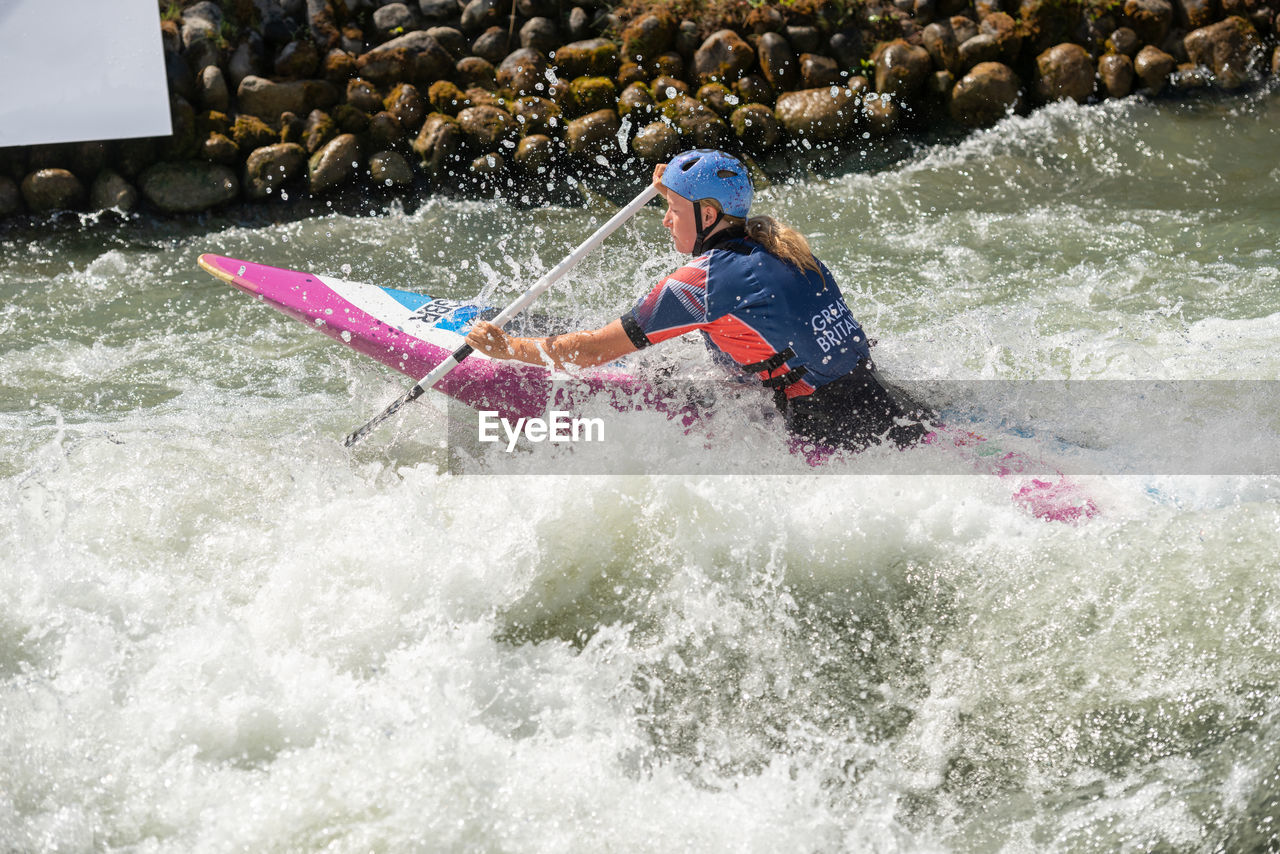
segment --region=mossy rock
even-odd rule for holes
[[[688,96],[681,95],[663,102],[660,106],[661,113],[679,132],[684,140],[699,148],[722,148],[728,145],[733,138],[728,126],[716,113],[700,101]]]
[[[870,87],[865,77],[858,76],[850,79],[847,87],[828,87],[784,93],[778,97],[774,114],[780,125],[794,139],[815,142],[830,142],[840,140],[849,132],[858,116],[860,98]]]
[[[277,77],[293,79],[305,79],[313,76],[319,66],[321,59],[319,49],[311,40],[296,40],[286,45],[280,52],[274,64],[274,70]]]
[[[551,137],[541,134],[532,134],[523,138],[517,147],[514,157],[514,162],[530,175],[543,175],[548,173],[554,168],[556,147],[555,141]]]
[[[1021,81],[1013,70],[1001,63],[985,62],[976,66],[957,82],[952,92],[949,107],[952,118],[959,123],[971,127],[987,127],[993,125],[1011,111],[1021,110],[1023,102]]]
[[[643,66],[632,62],[624,62],[619,70],[616,80],[620,88],[624,89],[633,83],[640,82],[646,82],[650,79],[650,75]]]
[[[342,104],[335,107],[332,112],[332,118],[339,130],[343,133],[362,134],[368,129],[369,117],[367,113],[349,104]]]
[[[198,114],[196,120],[196,134],[205,139],[213,134],[232,135],[232,122],[224,112],[210,110]]]
[[[368,163],[368,171],[371,182],[377,186],[388,187],[398,186],[403,187],[413,185],[414,175],[412,168],[404,156],[397,152],[391,151],[380,151],[371,156]]]
[[[566,147],[571,155],[586,157],[619,153],[617,137],[621,126],[617,112],[612,109],[603,109],[573,120],[568,123],[565,134]]]
[[[656,77],[648,86],[656,103],[660,104],[672,98],[690,95],[690,86],[683,81],[676,78],[665,76]]]
[[[679,53],[667,52],[656,57],[648,64],[653,77],[667,76],[679,79],[684,77],[686,70],[686,61]]]
[[[366,133],[372,149],[381,150],[397,148],[403,144],[405,136],[405,131],[399,120],[392,114],[386,111],[380,111],[370,118],[368,129]]]
[[[1238,89],[1254,80],[1253,75],[1264,68],[1264,47],[1253,25],[1241,16],[1232,15],[1217,23],[1194,31],[1185,37],[1185,46],[1191,61],[1211,70],[1217,83],[1225,89]]]
[[[638,62],[649,60],[672,47],[678,27],[678,21],[666,10],[659,9],[639,17],[630,23],[623,31],[621,36],[623,56]]]
[[[1007,13],[998,11],[988,14],[982,21],[979,28],[980,34],[993,37],[999,49],[1001,60],[1008,64],[1016,63],[1022,51],[1023,42],[1027,39],[1027,28],[1025,24],[1016,20]],[[1064,41],[1075,41],[1072,36]]]
[[[276,82],[253,76],[249,76],[242,80],[237,90],[237,95],[240,111],[271,121],[286,111],[300,114],[314,108],[328,109],[341,101],[341,94],[337,88],[327,81],[311,80]]]
[[[309,154],[315,154],[329,142],[338,135],[339,131],[337,126],[330,115],[320,110],[313,110],[308,116],[303,137],[303,145]]]
[[[421,126],[427,113],[427,103],[422,97],[418,89],[411,84],[403,83],[396,86],[384,101],[384,108],[397,117],[405,128],[412,132],[416,132]]]
[[[149,201],[165,212],[176,213],[199,212],[234,200],[239,194],[239,181],[235,172],[225,165],[196,161],[158,163],[142,173],[138,187]]]
[[[875,137],[886,136],[895,129],[901,117],[901,109],[896,99],[889,93],[870,94],[863,100],[862,109],[862,115],[868,132]]]
[[[501,153],[495,151],[483,154],[473,159],[470,165],[470,171],[475,175],[492,178],[502,173],[506,166],[506,162]]]
[[[383,99],[378,90],[371,82],[358,78],[353,78],[346,83],[346,103],[368,113],[372,114],[382,108]]]
[[[470,104],[462,90],[452,82],[445,80],[438,80],[428,88],[428,101],[433,111],[449,115],[455,116]]]
[[[232,139],[221,133],[213,133],[206,138],[202,144],[200,155],[202,159],[212,162],[227,165],[236,165],[240,159],[240,149]]]
[[[720,83],[709,83],[699,88],[696,95],[697,99],[708,106],[722,118],[728,119],[741,103],[739,98],[727,87]]]
[[[680,150],[680,133],[668,122],[656,121],[647,125],[638,132],[631,142],[632,151],[646,162],[653,164],[667,162]]]
[[[1109,53],[1099,58],[1098,65],[1098,75],[1101,93],[1108,97],[1115,98],[1122,98],[1127,96],[1132,92],[1135,75],[1133,62],[1129,56],[1121,53]]]
[[[1057,44],[1073,40],[1073,36],[1083,20],[1083,8],[1079,0],[1022,0],[1018,10],[1018,16],[1026,36],[1030,39],[1033,53],[1038,54]]]
[[[286,112],[281,117],[280,142],[302,144],[305,138],[306,122],[294,113]]]
[[[756,51],[734,31],[726,29],[712,34],[697,51],[693,60],[693,73],[699,83],[718,82],[733,83],[752,68],[756,63]]]
[[[1094,94],[1097,71],[1092,59],[1082,46],[1065,42],[1040,54],[1036,60],[1036,94],[1044,102],[1069,98],[1083,104]]]
[[[1128,27],[1132,29],[1142,43],[1161,45],[1167,36],[1174,21],[1174,6],[1167,0],[1125,0],[1123,7],[1123,19]]]
[[[572,80],[560,102],[561,107],[566,117],[572,119],[600,110],[614,108],[617,103],[617,91],[612,79],[605,77],[579,77]]]
[[[614,42],[601,38],[595,38],[566,45],[556,50],[551,60],[558,76],[570,80],[580,77],[613,77],[618,73],[621,64],[618,45]]]
[[[22,182],[21,191],[27,207],[34,212],[47,212],[55,210],[79,208],[84,202],[86,195],[85,189],[78,178],[69,170],[58,168],[47,168],[31,173]]]
[[[545,74],[551,66],[546,56],[531,48],[522,48],[511,53],[496,69],[496,83],[518,94],[541,95],[548,95],[548,82]],[[459,68],[466,60],[459,61]]]
[[[115,158],[115,165],[118,172],[127,179],[134,180],[147,167],[156,161],[158,146],[156,140],[149,138],[119,140],[116,145]]]
[[[95,179],[90,189],[89,202],[92,210],[105,210],[112,209],[129,212],[137,205],[138,191],[120,175],[110,169],[104,169]],[[0,215],[4,215],[3,179],[0,179]]]
[[[249,156],[246,162],[244,177],[244,189],[246,197],[253,199],[264,199],[283,186],[300,176],[307,165],[307,156],[305,151],[300,145],[292,143],[282,143],[255,149]]]
[[[548,99],[532,96],[526,96],[513,101],[512,113],[520,127],[521,136],[557,136],[563,126],[562,115],[559,106]]]
[[[473,150],[491,151],[500,147],[503,141],[514,141],[518,137],[519,127],[513,116],[500,108],[488,105],[480,105],[467,108],[460,113],[457,120],[460,129]]]
[[[743,146],[749,151],[755,154],[763,153],[773,147],[779,140],[781,133],[779,125],[772,109],[765,105],[756,103],[738,107],[731,115],[730,122],[735,134]]]
[[[651,119],[656,113],[656,107],[651,93],[648,87],[642,83],[633,83],[624,89],[618,99],[618,110],[621,116],[630,116],[633,120],[640,119]]]
[[[238,116],[231,130],[231,137],[241,150],[249,151],[279,142],[279,135],[265,122],[253,115],[242,114]]]
[[[338,86],[358,75],[357,58],[343,50],[336,49],[330,51],[326,56],[323,63],[323,76],[326,81]]]
[[[1159,94],[1169,82],[1169,77],[1176,68],[1176,61],[1172,56],[1153,46],[1147,45],[1142,48],[1134,59],[1134,68],[1136,76],[1141,80],[1143,87],[1153,94]]]
[[[413,151],[418,155],[426,172],[433,177],[440,177],[454,161],[463,141],[463,134],[457,118],[441,113],[432,113],[427,116],[422,128],[412,144]]]
[[[357,58],[357,69],[361,77],[382,85],[389,85],[399,82],[406,81],[428,85],[434,80],[447,77],[454,64],[453,56],[432,37],[423,31],[413,31],[383,44],[371,50]]]
[[[913,97],[923,86],[926,78],[932,69],[932,58],[925,48],[911,44],[902,38],[879,45],[873,54],[875,69],[875,83],[877,92],[905,98]]]
[[[314,194],[319,194],[348,182],[356,175],[361,156],[357,138],[350,134],[341,134],[326,144],[310,158],[308,165],[309,190]]]
[[[775,90],[770,86],[765,78],[756,74],[747,74],[735,83],[733,89],[743,103],[772,104],[775,100]]]
[[[485,90],[478,87],[471,87],[464,92],[470,106],[492,106],[506,111],[509,101],[504,90],[492,91]]]
[[[493,65],[482,58],[474,56],[467,56],[459,60],[456,65],[454,77],[460,87],[464,89],[476,86],[488,89],[494,88],[503,76],[499,69],[495,69]]]
[[[795,88],[799,80],[799,60],[786,38],[778,32],[766,32],[760,36],[757,42],[758,63],[762,76],[773,88],[784,91]]]

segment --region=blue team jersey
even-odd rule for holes
[[[817,271],[799,269],[772,255],[756,243],[745,238],[725,240],[661,280],[624,318],[624,325],[644,333],[638,344],[655,343],[695,330],[703,332],[709,345],[729,356],[740,366],[754,365],[789,350],[794,354],[781,363],[756,373],[761,380],[783,377],[802,368],[801,378],[784,387],[787,398],[801,397],[852,372],[861,360],[870,358],[868,341],[827,268],[819,262]]]

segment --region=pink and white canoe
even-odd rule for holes
[[[482,305],[274,267],[205,253],[197,261],[205,271],[354,349],[418,381],[463,344],[463,332],[488,309]],[[620,410],[655,409],[690,421],[695,417],[682,403],[667,398],[643,379],[614,365],[584,371],[572,388],[556,382],[547,370],[527,364],[493,360],[477,353],[461,363],[436,385],[436,389],[476,409],[495,410],[508,419],[538,417],[552,407],[572,412],[586,396],[608,395],[611,405]],[[1074,522],[1096,515],[1097,507],[1076,483],[1059,474],[1044,480],[1028,473],[1045,471],[1044,466],[1015,451],[1005,451],[982,436],[962,429],[939,428],[925,440],[955,447],[980,472],[1018,481],[1012,500],[1040,519]],[[810,462],[818,466],[827,454],[809,453]]]

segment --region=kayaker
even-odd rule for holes
[[[695,258],[664,278],[628,312],[600,329],[536,338],[511,337],[489,322],[477,322],[466,337],[470,346],[492,357],[554,367],[599,365],[673,337],[700,330],[710,348],[729,357],[743,372],[755,375],[771,390],[791,432],[822,444],[861,449],[887,437],[902,448],[919,440],[927,431],[918,418],[904,410],[875,378],[868,341],[827,268],[815,258],[804,236],[769,216],[748,216],[754,190],[742,162],[719,150],[702,149],[685,152],[656,167],[652,179],[668,205],[663,221],[678,250]]]

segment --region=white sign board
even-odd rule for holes
[[[19,145],[171,135],[171,126],[158,5],[156,0],[0,0],[0,148]]]

